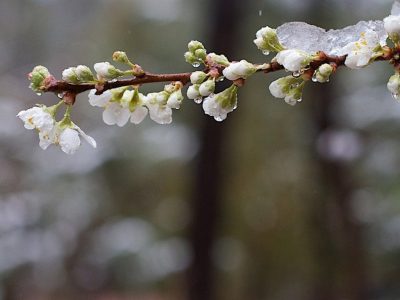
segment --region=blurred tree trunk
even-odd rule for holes
[[[366,258],[361,227],[357,222],[351,204],[351,200],[356,184],[351,172],[351,165],[342,161],[332,159],[318,152],[317,145],[318,139],[329,130],[334,129],[336,125],[333,109],[337,104],[330,85],[324,85],[317,87],[313,87],[313,98],[312,116],[316,130],[316,134],[314,142],[314,150],[319,168],[318,173],[321,177],[320,182],[322,186],[324,197],[318,199],[313,203],[314,227],[316,231],[316,248],[317,263],[320,267],[318,277],[316,281],[314,297],[315,300],[346,299],[353,300],[368,300],[368,285],[366,271]],[[313,21],[330,20],[327,16],[331,14],[329,3],[325,0],[314,0],[310,6]],[[325,145],[318,145],[324,149],[329,149],[330,145],[329,135],[322,140]]]
[[[320,260],[317,264],[321,265],[319,281],[316,287],[316,300],[339,299],[363,300],[367,299],[366,257],[365,253],[361,227],[357,222],[351,204],[351,198],[356,185],[351,174],[351,169],[344,163],[316,153],[317,161],[319,168],[320,180],[323,187],[324,198],[316,199],[314,206],[314,224],[318,231],[318,239],[316,240],[317,256]],[[332,118],[332,108],[335,104],[335,100],[328,86],[316,90],[315,104],[312,111],[317,132],[315,146],[317,143],[317,139],[328,130],[332,130],[335,124]],[[340,297],[335,295],[343,294],[342,292],[333,290],[338,277],[344,288],[344,295]],[[326,149],[330,146],[329,136],[322,141],[327,144],[320,148]]]
[[[356,187],[355,180],[352,175],[350,164],[318,153],[317,144],[319,138],[329,130],[334,129],[336,125],[333,109],[337,104],[330,85],[313,86],[313,98],[312,116],[316,133],[314,144],[314,152],[316,157],[322,188],[323,198],[318,199],[313,203],[314,227],[316,231],[315,249],[319,267],[319,275],[316,281],[314,297],[315,300],[345,299],[354,300],[368,300],[368,288],[366,272],[366,257],[362,235],[362,228],[357,222],[351,204],[351,198]],[[331,14],[327,1],[314,0],[310,7],[312,7],[312,17],[313,21],[330,20],[326,17]],[[331,144],[330,137],[326,135],[324,139],[319,141],[321,149],[329,149]],[[321,141],[326,144],[321,146]]]
[[[340,299],[363,300],[367,299],[368,287],[366,275],[366,257],[362,235],[362,229],[355,217],[351,204],[351,200],[355,187],[355,181],[352,175],[350,166],[342,161],[335,160],[319,153],[315,150],[319,169],[318,174],[322,176],[320,180],[323,187],[324,198],[316,199],[314,206],[314,216],[315,226],[318,230],[320,239],[316,239],[317,256],[320,260],[318,263],[321,267],[316,290],[316,300]],[[315,142],[316,146],[318,138],[336,125],[332,117],[332,109],[335,104],[335,99],[329,87],[326,85],[312,91],[316,95],[312,115],[317,129]],[[323,149],[328,149],[331,143],[329,136],[325,136],[322,141],[325,145],[318,144]],[[336,282],[344,289],[335,290]]]
[[[214,242],[218,228],[221,203],[221,189],[224,182],[222,178],[224,138],[229,122],[220,123],[215,121],[210,116],[203,116],[201,134],[201,141],[200,150],[197,159],[197,167],[192,196],[192,219],[190,231],[190,241],[193,254],[192,262],[188,274],[188,300],[210,300],[215,299],[215,272],[213,268],[212,253]],[[209,40],[206,46],[211,52],[222,53],[232,57],[235,47],[235,36],[237,25],[238,6],[239,0],[210,0],[207,14],[209,18]]]

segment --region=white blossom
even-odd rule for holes
[[[92,72],[89,67],[88,67],[84,65],[78,65],[75,70],[76,75],[80,81],[85,82],[89,81],[93,81],[94,79]]]
[[[112,94],[110,90],[108,90],[99,95],[95,95],[96,91],[95,89],[91,89],[88,96],[89,98],[89,103],[93,106],[102,107],[102,108],[106,106],[107,103],[111,100],[112,96]]]
[[[172,92],[168,98],[167,103],[167,104],[170,108],[179,109],[182,102],[184,98],[182,94],[181,89],[177,89],[179,90]]]
[[[290,105],[294,105],[301,101],[303,89],[305,84],[304,80],[300,78],[296,78],[292,76],[288,76],[283,78],[276,80],[270,84],[269,89],[272,95],[277,98],[283,98],[286,103]]]
[[[106,91],[100,95],[95,94],[96,90],[92,89],[89,93],[89,101],[92,106],[96,106],[104,108],[103,115],[103,121],[108,125],[116,125],[122,128],[130,120],[131,123],[138,124],[142,122],[147,115],[148,111],[144,106],[146,101],[146,97],[142,93],[135,94],[135,91],[131,90],[125,90],[122,95],[121,99],[118,101],[112,101],[113,97],[113,93],[110,90]],[[133,97],[137,96],[137,98]]]
[[[142,122],[144,120],[148,113],[148,109],[147,108],[143,106],[138,106],[140,107],[136,107],[134,111],[132,113],[131,111],[130,122],[134,124],[138,124]]]
[[[49,144],[55,144],[60,146],[62,151],[70,155],[75,153],[79,148],[81,144],[80,137],[81,135],[93,148],[97,147],[96,141],[91,137],[86,134],[76,125],[72,123],[68,126],[64,127],[57,124],[49,135],[47,140],[46,149]]]
[[[67,154],[73,154],[77,151],[81,144],[80,138],[79,137],[79,133],[71,128],[66,128],[60,132],[59,139],[59,144],[63,152]]]
[[[301,50],[295,49],[287,49],[289,50],[284,50],[278,53],[276,57],[277,62],[283,66],[289,71],[294,72],[299,71],[310,63],[312,59],[311,55]]]
[[[201,96],[199,90],[200,85],[197,84],[189,86],[188,90],[187,91],[187,97],[190,99],[195,99]]]
[[[295,104],[298,104],[296,103],[301,101],[301,98],[295,98],[297,97],[293,94],[287,94],[289,95],[285,96],[284,101],[288,104],[292,106],[297,105]]]
[[[98,63],[94,64],[94,68],[97,74],[98,79],[100,80],[107,79],[105,80],[110,80],[118,77],[124,75],[124,73],[116,68],[108,62],[100,62],[102,63]]]
[[[229,113],[236,109],[237,105],[237,86],[233,85],[225,90],[217,94],[211,95],[205,98],[203,102],[203,109],[206,114],[212,116],[217,121],[222,121],[226,119],[228,113]]]
[[[115,102],[111,102],[106,105],[104,110],[103,113],[103,121],[108,125],[118,125],[119,127],[123,127],[128,121],[130,118],[130,112],[128,108],[123,107],[120,103]]]
[[[194,71],[190,76],[190,80],[192,84],[200,84],[207,78],[207,74],[201,71]]]
[[[223,74],[227,79],[232,80],[236,80],[240,78],[246,79],[249,76],[255,73],[257,69],[254,65],[250,63],[245,60],[241,60],[240,62],[234,62],[232,63],[227,67],[223,70]]]
[[[322,64],[315,72],[313,76],[313,81],[315,81],[320,83],[324,83],[329,81],[329,78],[333,71],[333,67],[329,64],[325,64]]]
[[[55,130],[53,129],[49,131],[43,131],[39,132],[39,146],[44,150],[46,150],[50,145],[54,143],[55,137]]]
[[[149,110],[150,118],[154,121],[160,124],[170,124],[172,121],[172,110],[171,108],[167,106],[163,106],[156,104],[147,104],[147,106]]]
[[[387,86],[388,90],[392,93],[393,97],[397,100],[399,99],[400,89],[400,74],[396,73],[396,74],[391,76],[387,84]]]
[[[55,121],[52,115],[47,111],[45,106],[40,107],[34,107],[27,110],[20,111],[17,115],[24,123],[24,127],[27,129],[36,129],[40,132],[47,132],[51,130],[54,126]]]
[[[215,87],[215,80],[211,79],[208,80],[202,83],[199,87],[199,92],[201,96],[208,96],[213,93],[214,93]]]
[[[256,40],[255,38],[254,42],[258,48],[258,49],[262,50],[265,55],[267,55],[272,51],[278,52],[284,50],[284,48],[279,41],[276,30],[267,26],[266,26],[257,31],[256,36]]]
[[[75,68],[71,67],[64,70],[63,69],[62,75],[62,79],[67,82],[71,82],[73,83],[77,82],[77,74],[75,72]]]
[[[366,32],[362,33],[360,38],[358,41],[354,42],[348,44],[341,50],[340,55],[347,55],[345,63],[346,66],[353,69],[358,69],[364,67],[369,64],[369,63],[376,53],[375,50],[380,48],[379,37],[376,32],[371,30],[367,30]]]
[[[100,62],[102,63],[98,63],[94,64],[94,68],[98,76],[106,78],[107,76],[108,78],[109,70],[110,66],[111,68],[111,64],[108,62]]]
[[[388,36],[394,37],[397,39],[399,38],[400,32],[400,16],[398,15],[391,15],[383,19],[384,23],[384,25],[385,31],[390,35]]]
[[[165,92],[162,92],[158,93],[149,93],[147,96],[147,100],[146,105],[149,110],[150,118],[154,121],[160,124],[168,124],[172,122],[172,108],[167,105],[168,97],[167,93]]]
[[[284,98],[286,95],[285,90],[284,92],[285,85],[283,81],[284,78],[280,78],[280,79],[274,81],[270,84],[269,89],[272,95],[277,98]]]
[[[94,139],[86,134],[76,125],[70,121],[69,116],[66,120],[66,116],[61,122],[56,123],[53,116],[48,110],[55,109],[59,106],[57,105],[49,108],[44,107],[34,107],[25,111],[21,111],[17,116],[23,119],[25,128],[30,129],[37,129],[39,134],[39,146],[45,150],[52,144],[60,145],[63,151],[68,154],[74,154],[80,145],[79,135],[83,137],[90,145],[96,148],[96,143]]]

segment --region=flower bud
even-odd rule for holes
[[[303,90],[302,85],[301,87],[293,89],[291,89],[284,99],[286,103],[292,106],[296,105],[299,101],[300,103],[302,99],[302,92]]]
[[[388,90],[392,93],[393,97],[397,100],[399,99],[400,89],[400,76],[397,72],[396,74],[391,76],[387,84],[387,86]]]
[[[119,77],[124,75],[124,73],[116,68],[108,62],[100,62],[102,63],[97,63],[93,66],[97,74],[98,79],[101,80],[105,79],[107,80],[111,80]]]
[[[189,51],[193,53],[197,50],[200,49],[204,49],[205,51],[205,49],[202,43],[198,41],[193,41],[193,39],[190,43],[189,41],[188,47]]]
[[[184,57],[185,57],[185,61],[193,65],[197,63],[198,63],[198,59],[197,58],[193,53],[189,52],[185,52]]]
[[[262,28],[256,33],[256,38],[254,42],[259,49],[266,55],[267,55],[271,52],[279,52],[285,49],[280,43],[275,29],[271,28],[267,26]]]
[[[206,59],[207,53],[205,49],[197,49],[194,53],[194,54],[199,60],[204,61]]]
[[[190,99],[195,99],[199,97],[200,97],[199,88],[200,85],[196,84],[194,85],[189,86],[188,90],[187,91],[187,97]]]
[[[180,105],[184,98],[180,89],[171,94],[168,99],[167,104],[170,108],[179,109],[180,107]]]
[[[390,38],[394,43],[398,43],[400,39],[400,16],[398,15],[391,15],[383,19],[384,23],[384,26],[385,30],[388,34]]]
[[[285,78],[281,78],[279,79],[274,81],[270,84],[269,89],[272,95],[276,98],[284,98],[286,95],[285,86],[286,88],[286,82]]]
[[[232,63],[226,68],[223,70],[223,74],[227,79],[232,80],[236,80],[240,78],[246,79],[249,76],[253,74],[257,71],[257,69],[254,65],[250,63],[245,60],[241,60],[240,62],[236,62]]]
[[[284,98],[285,102],[291,105],[295,105],[296,103],[301,101],[303,89],[306,82],[301,78],[296,78],[292,76],[286,76],[288,77],[281,78],[275,81],[270,84],[269,89],[272,95],[277,98]]]
[[[201,84],[199,88],[199,92],[201,96],[208,96],[213,93],[214,93],[215,87],[215,80],[211,79],[209,79]]]
[[[48,69],[43,66],[36,66],[32,71],[32,72],[28,74],[28,77],[31,82],[30,87],[33,91],[38,92],[42,91],[43,86],[43,82],[47,77],[51,76],[50,71],[49,73]]]
[[[192,73],[190,77],[190,80],[192,84],[200,84],[207,78],[207,74],[201,71],[196,71]]]
[[[62,73],[62,79],[67,82],[69,83],[73,83],[74,84],[79,83],[78,77],[75,71],[77,69],[73,67],[72,67],[65,69]]]
[[[329,81],[329,78],[333,71],[333,67],[329,64],[323,64],[316,70],[314,75],[313,77],[313,81],[318,81],[316,82],[324,83]]]
[[[222,121],[226,118],[228,113],[236,109],[237,105],[237,86],[231,85],[230,87],[221,92],[217,94],[211,95],[204,100],[203,104],[203,108],[204,112],[208,115],[213,116],[216,121]]]
[[[78,65],[75,70],[75,72],[79,81],[82,82],[87,82],[94,81],[94,77],[92,72],[89,67],[88,67],[84,65]]]
[[[288,50],[284,50],[278,53],[276,57],[276,61],[283,66],[288,70],[292,72],[300,71],[300,70],[309,65],[309,64],[312,60],[312,56],[305,52],[301,50],[295,49],[290,49]]]
[[[113,61],[128,64],[130,64],[130,60],[128,58],[126,53],[122,51],[115,51],[112,57]]]
[[[225,66],[225,67],[229,66],[230,62],[229,61],[225,55],[218,55],[214,53],[211,53],[207,55],[207,57],[208,59],[215,64]]]

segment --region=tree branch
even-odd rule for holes
[[[93,89],[97,90],[96,94],[100,94],[107,90],[127,86],[161,82],[169,82],[180,81],[185,85],[190,82],[190,78],[191,72],[167,74],[156,74],[145,72],[144,74],[128,79],[122,79],[93,83],[87,83],[77,84],[69,83],[65,81],[56,79],[52,76],[45,80],[43,92],[47,92],[71,94],[78,94]],[[344,64],[346,57],[341,55],[341,57],[328,55],[323,52],[319,52],[317,58],[310,63],[310,68],[304,72],[303,76],[307,76],[311,79],[313,72],[320,66],[325,63],[333,64],[336,68]],[[261,68],[258,71],[266,74],[282,70],[285,68],[276,62],[272,61],[263,65],[256,65]],[[209,72],[216,78],[222,76],[222,72],[225,67],[220,65],[218,66],[206,66],[205,72]],[[237,85],[240,86],[244,84],[244,80],[240,79],[233,82]],[[388,59],[386,56],[384,60]]]

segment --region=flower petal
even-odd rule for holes
[[[93,106],[101,107],[105,107],[106,105],[110,100],[112,96],[112,93],[108,90],[104,92],[100,95],[95,95],[96,91],[95,89],[91,89],[88,96],[89,98],[89,103]]]
[[[94,148],[98,147],[97,146],[97,144],[93,137],[92,137],[88,135],[76,125],[74,123],[74,130],[75,128],[78,132],[86,141],[88,143]]]
[[[140,123],[144,120],[148,113],[148,109],[142,106],[141,107],[137,107],[134,112],[131,113],[130,122],[135,124],[139,124]]]
[[[108,125],[114,125],[116,124],[121,127],[125,125],[128,121],[130,117],[130,113],[129,109],[125,108],[123,108],[120,104],[113,102],[106,106],[106,107],[103,113],[103,118],[104,122]]]
[[[61,147],[62,151],[63,151],[67,154],[74,154],[78,149],[81,143],[80,140],[78,131],[75,130],[71,128],[66,128],[61,132],[60,136],[60,140],[59,143]]]

